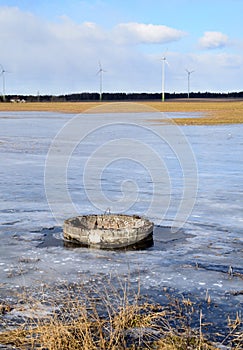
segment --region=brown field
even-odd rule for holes
[[[192,118],[175,118],[174,120],[177,124],[184,125],[203,125],[226,124],[236,124],[243,123],[243,100],[204,100],[172,100],[164,102],[157,101],[143,102],[65,102],[17,103],[0,103],[0,111],[44,111],[70,113],[82,113],[113,112],[148,112],[153,110],[164,112],[179,112],[200,113],[200,115]]]

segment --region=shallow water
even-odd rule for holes
[[[204,300],[206,295],[210,294],[212,301],[224,305],[226,298],[232,315],[242,309],[243,295],[243,229],[243,192],[242,125],[198,126],[170,127],[153,123],[157,116],[153,114],[117,114],[83,115],[78,118],[78,125],[72,122],[73,115],[29,112],[14,113],[0,113],[0,190],[1,194],[0,209],[0,273],[2,296],[6,297],[10,291],[23,286],[37,286],[41,284],[87,281],[98,276],[114,275],[122,277],[129,274],[131,284],[139,282],[143,292],[159,300],[164,287],[172,288],[181,293],[188,293]],[[104,212],[108,207],[114,212],[123,212],[148,216],[156,225],[153,245],[145,250],[111,251],[68,247],[63,243],[61,225],[64,219],[72,215]],[[183,212],[179,207],[186,195]],[[65,174],[65,184],[62,183]]]

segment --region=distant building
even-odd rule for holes
[[[25,99],[21,99],[17,98],[15,99],[11,99],[10,102],[13,103],[26,103],[26,100]]]

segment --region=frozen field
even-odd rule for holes
[[[174,289],[178,292],[196,296],[204,300],[206,295],[210,295],[212,302],[220,305],[233,316],[243,308],[243,176],[242,141],[243,125],[170,127],[155,123],[156,116],[152,114],[88,114],[77,117],[74,123],[72,115],[32,112],[7,113],[0,113],[0,194],[0,274],[1,298],[8,297],[12,291],[23,286],[30,287],[46,284],[86,281],[111,275],[123,277],[129,274],[131,284],[140,281],[141,291],[159,300],[165,287]],[[108,208],[113,212],[134,213],[147,216],[158,225],[155,229],[153,246],[143,250],[115,251],[94,250],[67,247],[63,241],[61,226],[64,219],[72,215],[102,212]]]

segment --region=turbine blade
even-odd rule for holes
[[[191,70],[191,71],[187,69],[184,70],[189,74],[193,73],[194,71],[195,73],[195,70]]]

